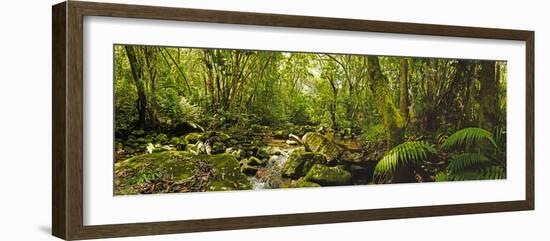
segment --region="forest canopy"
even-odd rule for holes
[[[407,57],[373,56],[342,54],[310,53],[120,45],[114,45],[115,69],[115,177],[117,194],[227,190],[245,189],[442,181],[505,178],[506,158],[506,61]],[[226,180],[221,173],[233,171],[236,180]],[[188,170],[178,173],[166,170],[166,166]],[[146,159],[150,164],[141,167],[135,163]],[[184,160],[184,164],[174,163],[175,159]]]

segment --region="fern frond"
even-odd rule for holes
[[[449,180],[455,181],[474,180],[486,180],[505,179],[506,177],[506,171],[503,167],[497,166],[491,166],[486,168],[475,171],[470,171],[457,173],[453,173],[449,175]]]
[[[447,140],[443,143],[442,148],[447,150],[462,146],[466,144],[473,143],[480,143],[485,141],[492,145],[496,149],[497,145],[492,136],[490,132],[481,128],[465,128],[456,132],[447,138]]]
[[[417,141],[408,141],[396,146],[387,153],[378,163],[375,168],[375,175],[388,175],[393,173],[398,167],[406,164],[410,162],[419,162],[425,160],[429,154],[437,153],[434,147],[430,145],[423,142]]]
[[[489,161],[489,158],[484,155],[480,153],[460,153],[462,154],[453,155],[450,162],[448,166],[448,170],[452,172],[461,172],[465,170],[467,168],[477,164]]]

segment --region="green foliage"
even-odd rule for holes
[[[443,181],[455,181],[478,180],[487,180],[506,179],[506,172],[504,168],[500,166],[490,166],[483,168],[479,169],[470,171],[456,172],[457,173],[452,172],[444,173],[444,172],[436,174],[436,181],[440,182]]]
[[[493,155],[498,152],[499,148],[491,133],[481,128],[466,128],[456,132],[447,138],[447,140],[443,143],[442,148],[451,152],[450,160],[446,170],[436,174],[436,181],[452,181],[475,180],[500,179],[506,178],[505,162],[499,159],[503,156]],[[501,137],[497,136],[497,140],[501,140]],[[489,146],[484,146],[484,144]],[[470,151],[475,150],[475,152]]]
[[[375,142],[379,141],[384,140],[385,136],[385,130],[383,125],[382,124],[379,124],[375,125],[371,125],[361,134],[360,139],[365,142]]]
[[[440,182],[451,181],[451,180],[448,173],[446,172],[437,172],[435,176],[435,180],[436,182]]]
[[[465,128],[458,131],[453,134],[447,138],[447,140],[443,143],[442,148],[446,150],[450,150],[454,148],[467,147],[474,145],[480,145],[484,143],[488,143],[493,146],[491,147],[495,149],[497,145],[493,138],[491,133],[489,131],[479,128]]]
[[[217,131],[231,134],[232,139],[215,144],[221,149],[241,149],[249,145],[260,147],[270,141],[268,135],[275,133],[282,145],[294,145],[293,141],[287,142],[288,134],[293,132],[300,140],[306,132],[318,132],[335,142],[337,153],[328,167],[347,162],[339,159],[341,152],[358,152],[357,161],[382,159],[375,168],[375,175],[400,177],[399,167],[411,168],[412,164],[423,163],[430,177],[437,171],[436,180],[456,180],[505,177],[506,163],[506,64],[502,62],[449,59],[348,55],[344,54],[300,53],[219,49],[175,48],[115,45],[115,133],[122,144],[119,149],[121,155],[146,152],[147,143],[164,144],[183,150],[189,144],[212,145],[216,143],[204,143],[209,137],[193,142],[183,136],[191,132]],[[137,181],[144,182],[156,177],[150,173],[143,173]],[[493,65],[496,73],[492,77],[482,70],[492,69]],[[498,81],[490,86],[482,81],[493,78]],[[496,98],[484,98],[483,93],[495,93]],[[480,126],[493,129],[470,128],[460,129],[465,126]],[[158,133],[167,133],[166,138],[158,139]]]
[[[141,184],[148,183],[161,177],[161,175],[158,170],[156,170],[144,169],[132,178],[130,181],[131,184],[137,184],[137,185]]]
[[[408,163],[418,163],[427,159],[429,154],[434,154],[437,152],[433,146],[421,141],[408,141],[398,145],[386,153],[386,154],[378,163],[375,168],[375,175],[392,175],[396,170],[398,168]]]
[[[133,128],[138,116],[136,107],[135,103],[137,99],[136,89],[125,79],[120,79],[115,81],[115,131],[119,134],[130,132]]]
[[[294,124],[301,125],[306,125],[311,124],[308,101],[306,98],[296,98],[296,101],[294,101],[292,106],[290,110],[289,117],[287,118],[291,119]]]
[[[178,95],[175,91],[171,90],[167,90],[159,93],[155,96],[155,100],[158,105],[159,118],[161,118],[163,123],[170,126],[174,126],[184,122],[194,124],[199,121],[201,112],[201,108],[193,104],[186,98]]]
[[[481,164],[481,163],[489,161],[489,158],[484,155],[480,153],[460,153],[462,154],[457,154],[452,156],[450,162],[448,166],[448,170],[451,172],[455,172],[457,173],[468,168],[472,166]]]

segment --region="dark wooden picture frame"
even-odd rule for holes
[[[361,20],[237,12],[189,9],[162,7],[69,1],[52,6],[52,59],[53,105],[52,194],[52,231],[54,236],[68,240],[130,236],[254,228],[363,221],[420,217],[528,210],[534,210],[534,31],[528,31],[452,26]],[[526,157],[525,200],[482,203],[375,209],[276,215],[159,222],[87,226],[83,224],[83,68],[83,16],[99,16],[218,23],[257,25],[390,33],[458,37],[501,40],[517,40],[526,42]]]

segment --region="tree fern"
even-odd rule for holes
[[[446,150],[450,150],[455,148],[462,147],[469,144],[480,143],[487,142],[494,148],[498,147],[491,134],[489,131],[479,128],[465,128],[456,132],[450,136],[446,140],[441,147]]]
[[[460,153],[462,154],[457,154],[452,156],[450,162],[448,166],[448,170],[452,172],[460,172],[463,170],[481,163],[487,163],[490,159],[484,155],[480,153]]]
[[[426,160],[428,156],[428,154],[432,154],[436,153],[435,148],[430,145],[423,142],[417,141],[408,141],[396,146],[392,149],[386,153],[386,154],[378,163],[375,168],[375,175],[391,175],[400,166],[402,166],[410,162],[414,162],[414,163]]]

